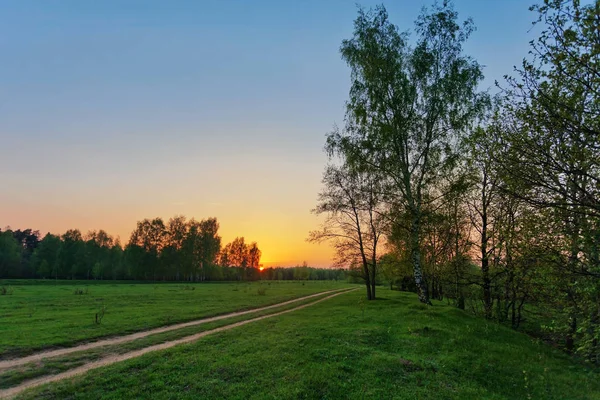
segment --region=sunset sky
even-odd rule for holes
[[[16,0],[0,2],[0,149],[0,225],[61,233],[70,228],[105,230],[126,242],[137,221],[147,217],[169,217],[180,214],[199,219],[214,216],[219,220],[224,243],[239,235],[260,245],[265,265],[296,265],[305,260],[312,266],[330,266],[332,253],[328,245],[306,244],[305,237],[319,222],[309,211],[314,208],[326,159],[322,150],[325,135],[335,123],[342,125],[350,73],[337,52],[342,40],[351,36],[356,0],[241,1],[225,0],[202,1]],[[455,0],[456,8],[462,17],[472,16],[478,28],[465,50],[486,67],[484,89],[490,88],[528,53],[528,42],[536,32],[528,32],[535,15],[528,11],[528,0]],[[397,0],[386,2],[391,20],[403,30],[410,29],[422,6],[431,1]]]

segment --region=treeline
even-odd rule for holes
[[[339,271],[323,270],[305,267],[301,270],[280,268],[261,270],[261,252],[256,242],[246,243],[242,236],[223,246],[218,232],[219,226],[216,218],[209,218],[201,221],[189,220],[182,216],[176,216],[165,222],[161,218],[147,219],[138,222],[127,243],[124,247],[119,240],[102,230],[89,232],[84,235],[77,229],[69,230],[61,235],[47,234],[42,238],[39,232],[31,229],[21,230],[6,229],[0,232],[0,278],[74,279],[176,281],[204,281],[276,279],[339,279]]]
[[[348,272],[346,269],[340,268],[320,268],[308,267],[305,262],[302,266],[266,268],[261,273],[261,279],[268,280],[346,280]]]
[[[332,240],[340,264],[350,265],[366,286],[368,298],[375,298],[376,283],[387,281],[394,287],[417,292],[422,303],[431,304],[430,299],[446,299],[460,308],[518,327],[537,325],[547,339],[598,364],[600,360],[600,80],[599,0],[583,6],[577,1],[550,0],[534,8],[543,32],[531,45],[532,58],[515,70],[515,76],[507,78],[497,99],[477,90],[483,77],[481,65],[463,53],[463,45],[474,28],[471,21],[461,23],[449,2],[435,6],[417,19],[414,45],[389,21],[385,8],[359,12],[353,37],[342,43],[341,52],[352,73],[352,86],[347,106],[346,125],[328,135],[326,148],[332,157],[323,179],[324,186],[315,212],[328,217],[322,229],[311,233],[310,241]]]

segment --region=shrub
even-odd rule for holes
[[[103,304],[101,309],[100,310],[100,311],[95,314],[95,323],[97,324],[101,324],[101,323],[106,311],[106,308],[104,304]]]
[[[0,295],[12,295],[13,293],[13,289],[9,286],[1,286],[0,289]]]
[[[266,295],[266,288],[262,287],[259,287],[257,291],[258,295],[262,296]]]
[[[74,294],[77,295],[87,295],[88,293],[88,289],[86,288],[84,289],[75,289]]]

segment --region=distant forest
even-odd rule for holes
[[[122,245],[120,241],[103,230],[93,231],[83,234],[77,229],[71,229],[61,235],[47,234],[42,238],[39,231],[30,229],[20,230],[5,229],[0,231],[0,279],[12,278],[17,279],[71,279],[173,281],[235,281],[264,279],[269,280],[331,280],[346,279],[344,269],[311,268],[305,264],[291,268],[262,268],[260,263],[261,253],[256,242],[246,243],[244,237],[238,237],[223,247],[218,233],[219,224],[216,218],[210,218],[199,221],[176,215],[165,223],[162,218],[146,219],[138,222],[126,245]]]

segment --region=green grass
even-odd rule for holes
[[[350,286],[345,283],[328,281],[310,282],[274,282],[178,284],[101,283],[58,281],[58,283],[38,281],[36,285],[26,281],[11,281],[12,294],[0,296],[0,359],[25,355],[41,349],[71,346],[81,342],[104,337],[124,334],[225,313],[268,305],[322,291]],[[100,325],[95,323],[95,315],[105,305],[106,313]],[[87,290],[87,294],[74,294],[77,289]],[[267,288],[263,296],[258,291],[260,287]]]
[[[84,376],[25,392],[21,398],[52,399],[194,399],[198,398],[273,399],[391,399],[600,399],[600,372],[574,361],[565,354],[506,327],[477,318],[441,303],[429,308],[418,303],[415,295],[381,289],[379,293],[383,299],[366,303],[363,311],[359,305],[362,291],[344,294],[311,307],[209,336],[193,343],[154,353],[89,372]]]
[[[115,345],[109,345],[83,351],[79,351],[64,355],[44,359],[6,370],[0,370],[0,389],[5,389],[16,386],[26,381],[43,376],[57,374],[112,355],[121,354],[192,335],[227,325],[294,308],[317,301],[332,294],[328,293],[271,309],[203,324],[183,328],[171,331],[155,334],[128,342]]]

